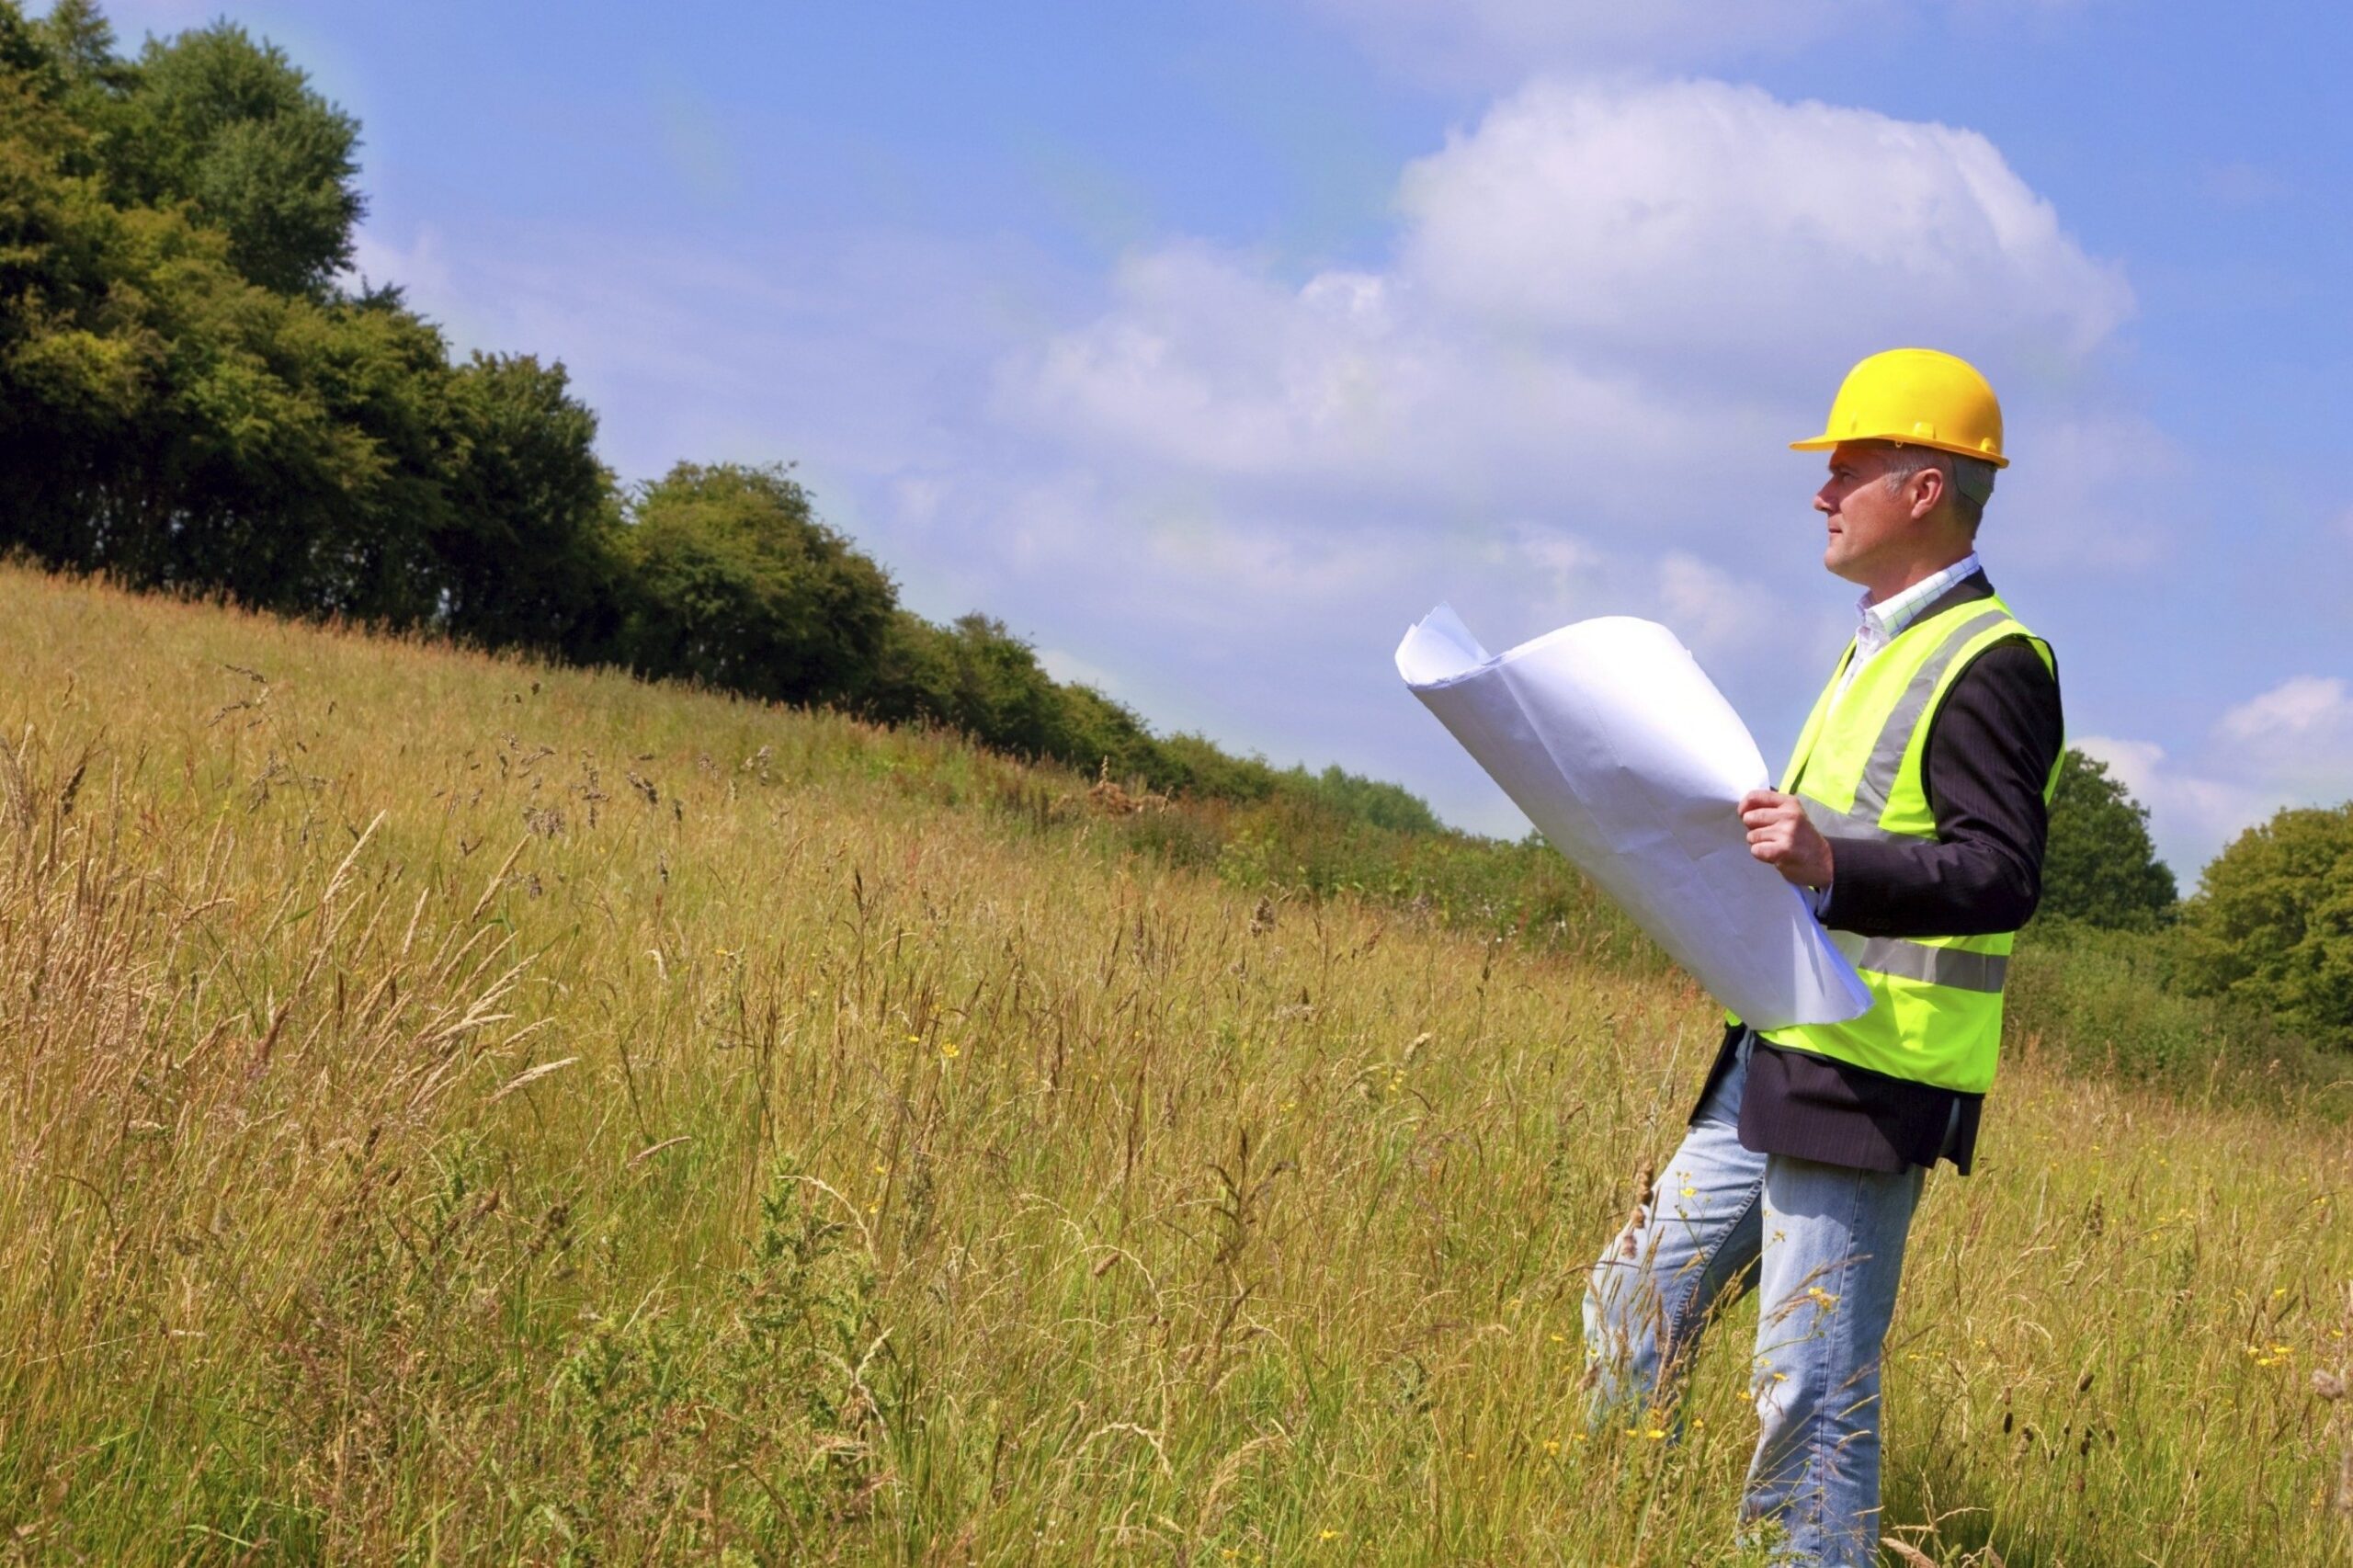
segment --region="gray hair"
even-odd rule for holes
[[[1946,477],[1956,513],[1973,535],[1981,523],[1985,506],[1994,492],[1996,470],[1991,461],[1922,446],[1893,443],[1883,477],[1890,490],[1900,488],[1909,478],[1929,468],[1936,468]]]

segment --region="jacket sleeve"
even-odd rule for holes
[[[2048,822],[2042,790],[2063,744],[2058,681],[2028,642],[2011,639],[1984,651],[1951,684],[1931,722],[1925,755],[1926,784],[1938,831],[1935,841],[1834,840],[1832,880],[1821,918],[1825,926],[1870,937],[1962,936],[2013,930],[2023,925],[2038,905]]]

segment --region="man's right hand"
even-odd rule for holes
[[[1750,791],[1738,804],[1753,857],[1776,868],[1791,884],[1816,890],[1829,886],[1834,869],[1831,843],[1813,825],[1798,798],[1771,789]]]

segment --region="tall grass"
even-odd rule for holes
[[[1722,1562],[1752,1433],[1741,1382],[1753,1307],[1734,1311],[1697,1374],[1691,1441],[1581,1428],[1577,1310],[1587,1263],[1624,1211],[1636,1169],[1670,1147],[1715,1035],[1713,1008],[1563,880],[1541,896],[1438,860],[1418,884],[1360,886],[1378,856],[1100,799],[948,740],[0,574],[0,1540],[31,1561]],[[2310,1392],[2353,1332],[2353,1232],[2336,1219],[2353,1167],[2342,1129],[2321,1118],[2076,1074],[2046,1034],[1996,1092],[1977,1176],[1931,1182],[1893,1346],[1887,1528],[1937,1563],[2331,1562],[2347,1553],[2341,1409]]]

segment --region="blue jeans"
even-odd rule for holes
[[[1642,1207],[1595,1267],[1584,1310],[1595,1422],[1667,1419],[1712,1309],[1762,1288],[1752,1388],[1762,1428],[1741,1511],[1745,1530],[1767,1521],[1779,1527],[1782,1562],[1842,1567],[1875,1562],[1880,1504],[1881,1356],[1898,1288],[1906,1236],[1926,1172],[1878,1173],[1745,1150],[1735,1131],[1751,1036]]]

